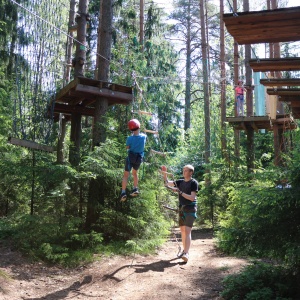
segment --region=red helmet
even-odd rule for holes
[[[134,131],[140,128],[140,122],[136,119],[131,119],[128,123],[128,127],[130,131]]]

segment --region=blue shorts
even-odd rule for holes
[[[134,170],[138,170],[141,164],[139,163],[130,163],[130,161],[128,157],[127,157],[125,161],[125,171],[126,171],[130,172],[133,167]]]

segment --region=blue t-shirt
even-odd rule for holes
[[[136,153],[140,153],[143,156],[147,137],[146,134],[142,133],[137,134],[139,135],[132,135],[128,137],[127,138],[126,142],[126,146],[130,146],[129,147],[128,151]]]
[[[198,191],[198,182],[194,179],[192,178],[191,180],[187,181],[183,180],[185,179],[180,179],[175,181],[177,187],[184,193],[191,195],[191,191],[192,193],[193,191],[197,193]],[[196,205],[197,203],[197,198],[195,198],[195,200],[193,202],[184,198],[183,196],[179,195],[179,202],[180,206],[185,205]]]

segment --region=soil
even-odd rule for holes
[[[56,300],[65,299],[96,300],[100,299],[122,300],[126,299],[139,300],[143,299],[158,300],[180,300],[184,299],[221,300],[222,280],[225,276],[238,272],[242,267],[248,263],[246,259],[230,257],[218,252],[215,247],[212,232],[207,230],[194,230],[192,232],[192,243],[189,261],[185,263],[177,257],[180,240],[173,236],[159,249],[155,255],[143,256],[138,255],[124,256],[104,257],[88,265],[76,269],[68,270],[56,267],[49,267],[41,263],[31,263],[19,253],[12,250],[6,246],[0,245],[0,300]]]

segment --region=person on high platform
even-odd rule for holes
[[[235,94],[237,110],[237,115],[240,116],[244,116],[244,92],[247,92],[247,90],[243,85],[243,81],[239,79],[238,84],[235,88]]]

